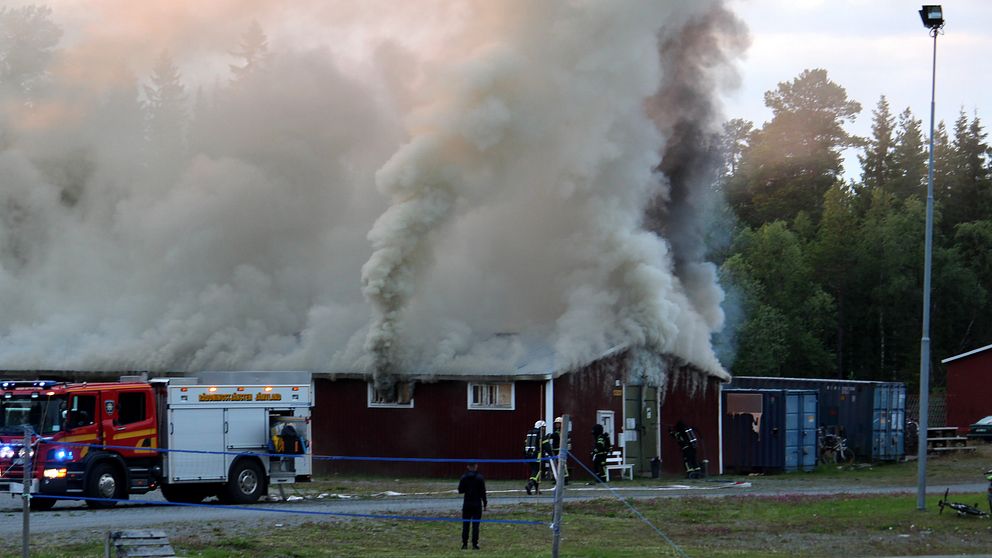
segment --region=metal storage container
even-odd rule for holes
[[[857,459],[863,461],[898,460],[904,456],[904,436],[906,391],[904,383],[845,380],[761,377],[743,377],[734,377],[729,389],[814,389],[818,391],[819,426],[829,430],[836,429],[847,439],[847,446],[853,450]]]
[[[722,395],[722,416],[724,468],[742,473],[757,471],[767,472],[780,471],[813,470],[817,462],[817,391],[811,390],[760,389],[724,389]]]
[[[873,412],[872,455],[875,460],[898,460],[905,454],[904,439],[906,389],[904,384],[898,383],[879,383],[875,386]]]

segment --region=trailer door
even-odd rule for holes
[[[224,447],[227,452],[225,470],[229,470],[230,465],[240,452],[251,453],[268,453],[267,447],[268,439],[268,410],[263,408],[233,408],[225,410],[226,443]]]
[[[176,409],[171,412],[169,427],[169,481],[222,480],[226,478],[225,456],[222,452],[224,448],[224,409]],[[211,453],[194,453],[198,451]]]

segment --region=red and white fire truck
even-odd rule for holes
[[[128,496],[160,489],[167,500],[194,503],[215,495],[224,503],[251,503],[267,492],[268,485],[308,481],[311,475],[310,418],[313,401],[309,373],[272,373],[271,382],[239,383],[239,378],[258,380],[259,373],[220,373],[213,377],[224,381],[210,383],[194,378],[143,379],[125,376],[118,382],[74,383],[51,381],[0,381],[0,494],[21,495],[26,457],[30,463],[31,494],[87,498],[89,507],[109,507]],[[50,509],[58,499],[38,497],[30,499],[32,510]],[[24,447],[26,427],[32,434],[29,448]]]

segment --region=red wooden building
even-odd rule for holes
[[[947,415],[947,426],[957,426],[962,433],[969,425],[986,416],[992,415],[992,344],[984,347],[948,358],[941,362],[947,366],[947,391],[946,395]]]
[[[515,371],[498,371],[490,374],[409,376],[410,383],[401,385],[402,403],[388,404],[377,402],[368,377],[360,374],[315,374],[316,404],[313,414],[314,454],[348,457],[314,464],[317,471],[456,477],[465,467],[459,463],[350,460],[357,457],[500,459],[522,458],[525,433],[538,420],[545,420],[550,428],[556,415],[569,414],[572,421],[572,454],[589,466],[593,425],[599,422],[613,437],[616,449],[623,448],[626,462],[634,464],[636,473],[649,473],[651,458],[661,457],[664,471],[681,472],[681,453],[667,432],[679,419],[696,428],[701,440],[700,458],[709,460],[708,474],[720,474],[719,387],[722,379],[703,373],[670,357],[633,349],[617,349],[586,365],[567,371],[556,369],[552,357],[537,358]],[[489,463],[481,467],[489,478],[526,478],[526,464],[503,464]],[[587,477],[584,468],[571,463],[572,475]]]

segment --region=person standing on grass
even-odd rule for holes
[[[462,515],[463,519],[462,532],[462,550],[467,549],[470,525],[472,534],[472,548],[479,551],[479,535],[482,512],[487,509],[487,496],[484,478],[478,471],[478,464],[471,463],[467,466],[467,470],[462,476],[459,483],[458,492],[464,494]]]

